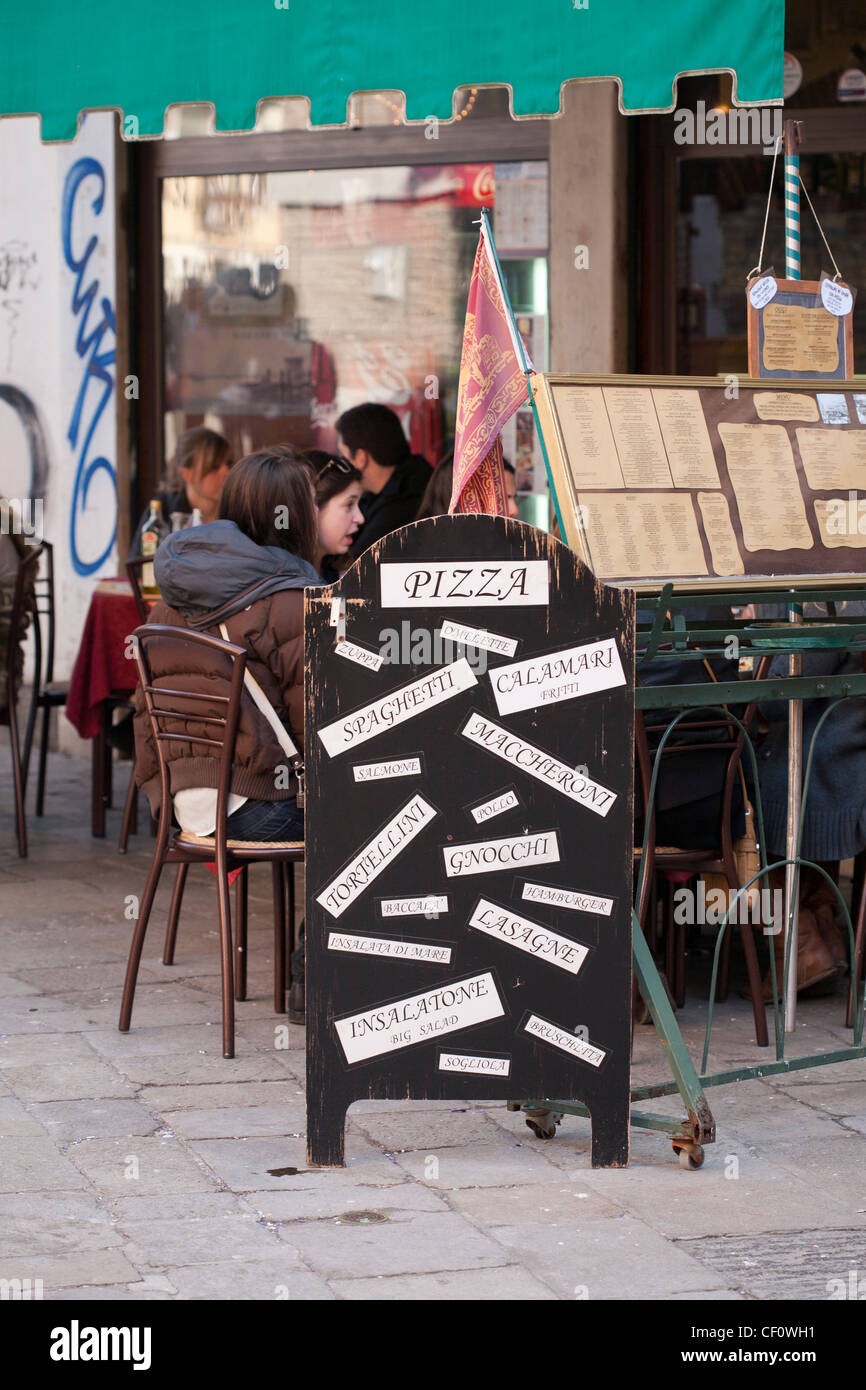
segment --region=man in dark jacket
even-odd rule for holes
[[[355,538],[351,553],[355,559],[372,544],[394,530],[415,520],[423,495],[432,472],[430,464],[421,456],[412,454],[398,417],[387,405],[366,402],[343,413],[337,421],[339,449],[362,474],[365,491],[359,504],[366,521]]]

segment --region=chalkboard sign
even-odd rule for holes
[[[633,594],[599,585],[574,553],[541,531],[503,518],[465,515],[430,519],[399,530],[368,550],[335,587],[306,594],[306,911],[309,1162],[343,1164],[345,1111],[355,1099],[423,1099],[582,1100],[592,1113],[592,1165],[619,1166],[628,1162],[633,752]]]

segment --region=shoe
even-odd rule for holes
[[[305,984],[303,980],[299,981],[292,982],[289,994],[288,1013],[288,1019],[290,1023],[305,1026]]]

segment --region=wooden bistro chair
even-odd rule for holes
[[[191,862],[216,865],[221,956],[223,1056],[234,1057],[234,1018],[235,978],[244,997],[246,968],[245,911],[238,925],[234,968],[228,873],[258,861],[271,862],[273,875],[275,947],[274,1001],[276,1012],[284,1011],[287,977],[287,937],[293,926],[286,904],[294,864],[304,859],[304,842],[247,842],[226,840],[226,817],[246,660],[245,649],[204,634],[168,626],[149,624],[136,629],[136,659],[141,687],[157,750],[161,788],[161,804],[154,854],[131,944],[119,1018],[119,1031],[129,1031],[136,981],[145,934],[160,876],[165,864],[178,864],[179,870],[170,908],[166,952],[171,955],[187,869]],[[167,746],[177,742],[220,750],[216,829],[212,838],[171,831],[172,809]],[[172,688],[189,680],[176,674],[189,668],[189,655],[206,652],[209,666],[218,674],[208,679],[208,691]],[[159,676],[153,678],[150,648],[159,648]],[[246,874],[240,875],[245,899]]]
[[[137,832],[138,791],[135,779],[135,759],[134,754],[123,812],[119,842],[119,853],[123,854],[127,852],[129,835]],[[142,591],[142,571],[145,564],[152,563],[152,557],[139,556],[126,561],[126,571],[140,623],[147,624],[149,616],[149,606]],[[130,701],[130,709],[134,707]]]
[[[52,542],[43,542],[44,570],[35,580],[35,595],[36,619],[34,626],[34,637],[37,647],[37,668],[41,674],[36,695],[36,709],[42,713],[35,807],[36,817],[43,817],[47,759],[49,742],[51,711],[65,707],[68,695],[68,682],[55,682],[54,676],[55,634],[55,592]],[[29,743],[25,758],[25,767],[29,769],[30,749]]]
[[[664,745],[663,759],[709,752],[727,754],[722,775],[720,821],[715,843],[697,851],[656,844],[655,812],[653,808],[638,918],[643,927],[653,900],[654,877],[666,871],[694,875],[709,873],[721,874],[735,893],[739,886],[731,829],[731,805],[738,780],[745,735],[722,716],[711,714],[701,719],[700,710],[693,715],[679,724],[676,731],[684,741]],[[673,922],[672,888],[669,884],[665,941],[665,971],[678,1007],[685,1003],[685,963],[686,925]],[[751,923],[739,922],[754,1017],[757,1045],[765,1046],[769,1043],[758,958]],[[648,734],[662,733],[677,711],[663,712],[665,722],[648,726],[643,711],[635,710],[636,760],[645,808],[647,804],[655,754],[650,748]],[[724,999],[728,994],[732,932],[735,925],[730,921],[721,948],[717,998]],[[741,721],[748,728],[752,727],[758,711],[756,701],[747,707]],[[765,679],[770,659],[762,657],[755,679]],[[704,741],[700,735],[710,729],[722,736],[711,742]],[[641,849],[635,849],[636,869],[640,867]],[[699,736],[693,743],[688,738],[690,730]]]
[[[16,575],[5,650],[0,651],[0,656],[5,668],[5,701],[0,708],[0,725],[9,727],[15,804],[18,856],[26,859],[28,852],[25,806],[27,766],[37,711],[36,702],[40,681],[41,649],[38,632],[38,620],[34,617],[34,635],[36,643],[34,677],[29,709],[23,742],[20,736],[17,705],[20,688],[17,669],[19,648],[27,632],[31,615],[35,615],[35,583],[44,550],[43,542],[21,558]]]

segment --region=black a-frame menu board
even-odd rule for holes
[[[547,1099],[582,1100],[591,1111],[593,1166],[624,1165],[628,1160],[633,748],[633,593],[602,586],[572,552],[540,530],[498,517],[466,515],[431,519],[396,531],[365,553],[337,586],[306,594],[306,914],[309,1162],[342,1164],[345,1110],[355,1100],[372,1098]]]

